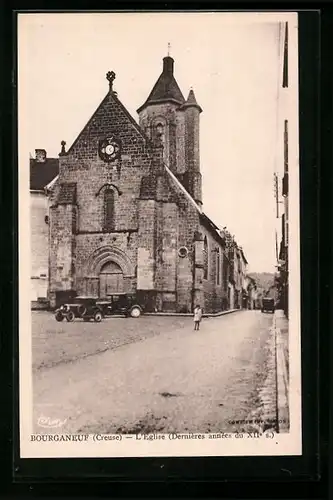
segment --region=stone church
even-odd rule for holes
[[[72,294],[107,298],[111,293],[135,292],[150,311],[191,312],[195,304],[200,303],[205,312],[217,312],[234,306],[230,301],[230,288],[234,272],[243,273],[242,269],[234,271],[226,236],[204,213],[202,207],[202,183],[199,158],[199,128],[201,108],[192,89],[185,100],[174,76],[174,60],[168,56],[163,59],[163,70],[147,99],[138,109],[139,125],[132,117],[118,98],[113,86],[115,77],[113,72],[108,72],[109,91],[87,124],[67,152],[63,141],[59,161],[59,174],[52,186],[49,199],[49,298],[52,308]],[[234,244],[232,250],[240,255],[241,251]]]

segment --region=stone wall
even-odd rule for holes
[[[227,295],[227,291],[224,286],[223,281],[223,266],[225,262],[223,257],[224,249],[222,244],[219,240],[212,232],[208,231],[205,227],[201,226],[202,235],[207,237],[208,249],[208,274],[207,279],[203,279],[204,302],[203,307],[205,312],[218,312],[225,309]],[[217,281],[217,249],[220,253],[220,275],[219,284]]]
[[[124,259],[129,259],[133,272],[124,276],[125,291],[132,291],[136,289],[136,269],[138,257],[138,202],[142,177],[150,171],[155,153],[139,128],[113,93],[106,96],[101,105],[66,154],[60,157],[58,185],[53,196],[51,214],[51,266],[50,289],[51,294],[57,291],[66,290],[71,287],[81,294],[98,294],[98,277],[93,274],[86,279],[86,264],[92,254],[100,249],[103,255],[103,248],[114,247],[124,254]],[[109,163],[102,162],[98,152],[99,141],[112,135],[121,142],[121,154],[119,159]],[[114,191],[114,224],[111,232],[104,229],[104,190],[108,188]],[[57,197],[60,185],[69,183],[76,183],[76,199],[73,205],[58,205]],[[70,219],[75,212],[76,220],[75,228],[72,234],[73,225]]]
[[[48,226],[45,220],[45,217],[48,213],[47,198],[43,192],[30,192],[30,233],[31,237],[30,241],[31,271],[31,300],[36,301],[40,298],[47,298],[48,278]]]
[[[207,313],[222,310],[226,291],[223,285],[223,250],[221,242],[215,234],[200,223],[200,211],[163,166],[164,149],[154,146],[111,91],[66,154],[60,156],[59,177],[50,200],[50,299],[54,302],[56,293],[74,291],[79,294],[98,296],[102,266],[109,260],[115,262],[122,272],[124,292],[138,291],[149,298],[151,308],[165,311],[192,312],[194,302],[199,302]],[[176,113],[172,105],[164,104],[142,112],[140,120],[148,135],[151,120],[157,119],[162,112],[167,126],[167,150],[171,170],[184,169],[185,131],[184,113]],[[112,136],[121,142],[121,150],[119,158],[107,164],[99,157],[98,148],[100,140]],[[104,223],[105,211],[104,191],[108,189],[114,192],[114,207],[112,228],[106,228]],[[203,279],[203,250],[202,239],[205,234],[208,238],[209,258],[209,274],[207,280]],[[220,284],[216,279],[216,248],[220,248]],[[197,154],[191,160],[191,165],[199,168]],[[61,201],[61,193],[65,188],[67,199]],[[197,141],[198,130],[192,132],[192,139]],[[70,199],[70,190],[66,191],[72,185],[74,195]]]

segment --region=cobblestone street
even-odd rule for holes
[[[62,432],[96,432],[103,433],[124,432],[211,432],[239,430],[240,426],[232,422],[247,418],[258,405],[259,392],[267,376],[269,330],[272,323],[272,315],[254,311],[241,311],[223,316],[204,319],[199,332],[193,332],[193,320],[189,317],[142,317],[138,319],[110,318],[99,324],[78,321],[71,323],[57,323],[51,314],[43,312],[33,312],[34,432],[51,432],[40,424],[48,419],[59,419],[63,421]]]

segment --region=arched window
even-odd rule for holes
[[[155,124],[154,131],[154,137],[157,143],[163,145],[164,147],[165,143],[165,128],[163,123],[161,122],[159,122]]]
[[[108,188],[104,191],[104,230],[109,232],[113,230],[114,230],[115,225],[114,208],[114,192],[112,189]]]
[[[203,263],[204,275],[204,279],[208,279],[208,243],[206,235],[204,239],[203,258]]]
[[[154,119],[150,122],[151,132],[151,138],[155,144],[157,144],[162,145],[165,149],[166,145],[167,125],[167,124],[166,120],[164,116],[157,116],[153,118]]]
[[[221,257],[220,250],[218,247],[216,250],[216,284],[219,285],[220,285],[221,281]]]

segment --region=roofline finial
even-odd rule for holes
[[[112,93],[113,90],[113,82],[115,79],[116,75],[115,75],[114,71],[108,71],[106,75],[106,79],[108,80],[109,84],[109,88]]]
[[[169,41],[168,43],[168,47],[167,56],[170,57],[171,45]]]

